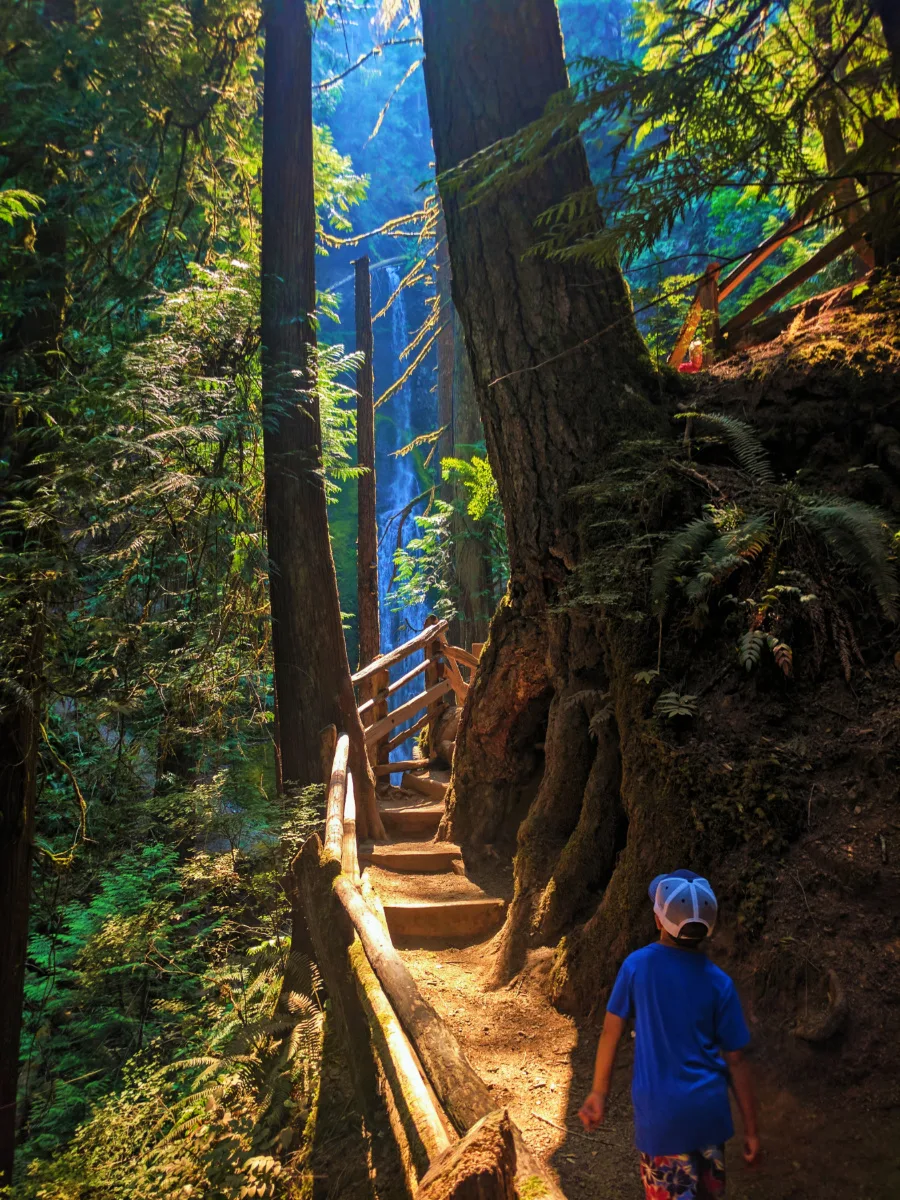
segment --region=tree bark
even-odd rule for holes
[[[441,329],[437,342],[439,427],[444,429],[436,449],[437,471],[440,478],[442,460],[452,455],[468,457],[473,446],[482,440],[483,433],[474,394],[474,386],[461,323],[452,298],[452,278],[445,220],[441,211],[437,225],[436,269]],[[455,506],[449,525],[453,559],[452,586],[456,600],[457,614],[451,622],[449,638],[452,644],[470,648],[474,641],[485,641],[492,607],[488,548],[464,510],[468,498],[465,486],[442,479],[439,493],[444,501]]]
[[[613,870],[612,836],[619,815],[618,752],[594,741],[591,726],[602,710],[608,682],[602,635],[590,621],[573,619],[558,605],[579,553],[578,514],[572,491],[596,477],[609,450],[626,436],[662,429],[665,409],[649,399],[659,392],[636,326],[623,279],[617,267],[553,262],[527,253],[535,241],[535,220],[551,206],[591,187],[584,147],[578,141],[543,159],[522,183],[507,184],[473,202],[466,189],[442,189],[452,269],[453,296],[462,323],[489,455],[506,517],[511,575],[507,597],[494,617],[487,646],[461,721],[444,831],[473,852],[519,825],[529,796],[533,800],[520,833],[515,898],[500,940],[496,982],[514,973],[530,941],[561,926],[564,906],[546,897],[556,863],[601,885]],[[468,0],[451,6],[441,0],[423,0],[424,69],[439,175],[541,117],[549,100],[568,85],[557,12],[554,0]]]
[[[5,663],[4,675],[14,679],[20,690],[16,696],[0,695],[0,913],[0,976],[4,981],[0,993],[0,1189],[11,1184],[15,1152],[19,1047],[29,923],[39,721],[41,698],[40,675],[43,617],[39,601],[19,611],[21,647],[18,661]]]
[[[350,675],[328,527],[322,468],[321,428],[315,369],[315,242],[311,86],[311,33],[306,5],[300,0],[272,0],[266,15],[264,136],[263,140],[262,319],[263,403],[267,530],[275,676],[283,782],[286,789],[321,782],[320,748],[322,732],[330,723],[349,734],[363,837],[384,837],[375,802],[374,778],[369,768]]]
[[[43,687],[44,598],[32,575],[31,553],[41,550],[35,537],[19,525],[7,530],[5,552],[22,566],[18,601],[3,618],[12,622],[2,638],[7,650],[0,687],[0,950],[0,1150],[0,1189],[11,1186],[16,1143],[19,1054],[29,924],[38,749]],[[59,374],[59,347],[65,321],[68,228],[63,201],[50,199],[35,240],[33,270],[40,298],[22,317],[10,341],[10,349],[21,356],[20,384],[22,392],[39,391]],[[0,507],[12,500],[26,501],[42,469],[35,465],[36,438],[41,421],[31,412],[21,421],[19,405],[5,405],[0,415],[0,461],[5,461],[0,488]],[[75,0],[46,0],[43,19],[48,31],[75,22]],[[36,187],[46,195],[53,190],[53,181],[47,176]],[[7,578],[6,586],[17,586]]]
[[[458,635],[450,641],[469,649],[474,642],[484,642],[487,638],[490,619],[499,597],[495,596],[491,568],[491,549],[487,538],[481,534],[467,515],[461,513],[457,518],[454,533],[456,543],[456,567],[460,618]],[[453,438],[454,454],[458,457],[470,457],[473,447],[483,440],[484,434],[476,399],[473,379],[461,321],[454,306],[453,312],[454,367],[453,372]],[[463,504],[468,499],[465,488],[460,484],[457,489],[458,500]]]
[[[813,103],[813,109],[823,145],[828,175],[833,177],[840,171],[847,155],[842,123],[839,93],[833,83],[827,82],[817,90]],[[863,215],[858,202],[858,194],[854,180],[848,177],[841,180],[834,192],[837,218],[845,230],[851,228]],[[813,13],[816,36],[816,48],[820,61],[830,61],[833,54],[832,0],[817,0]],[[854,245],[863,267],[869,269],[874,265],[874,257],[870,246],[862,238]]]
[[[364,356],[357,374],[357,430],[358,466],[365,469],[358,482],[358,517],[357,608],[359,636],[359,667],[366,666],[380,654],[379,589],[377,547],[373,349],[373,336],[371,314],[371,284],[368,257],[364,256],[355,262],[355,294],[356,350]]]

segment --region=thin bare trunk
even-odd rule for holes
[[[275,675],[283,781],[286,789],[321,782],[321,732],[332,723],[349,734],[363,836],[383,836],[353,690],[342,627],[336,577],[329,536],[322,466],[322,444],[315,357],[315,225],[311,88],[311,33],[306,5],[300,0],[272,0],[266,15],[262,255],[262,348],[266,511]]]
[[[355,262],[355,294],[356,350],[364,356],[357,373],[357,430],[358,466],[366,471],[358,480],[358,513],[357,608],[359,639],[359,666],[366,666],[380,654],[379,589],[377,543],[374,404],[373,339],[371,315],[371,284],[368,257],[364,256]]]

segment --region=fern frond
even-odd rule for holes
[[[700,553],[717,535],[717,528],[711,520],[704,517],[695,520],[670,536],[659,553],[654,564],[651,583],[651,594],[654,607],[661,614],[665,609],[669,588],[681,564],[699,557]]]
[[[740,420],[721,413],[682,412],[675,415],[677,419],[692,419],[712,424],[720,430],[741,467],[754,482],[764,485],[774,483],[774,476],[768,455],[756,432],[751,426]]]
[[[803,504],[799,511],[799,519],[806,522],[823,537],[840,558],[856,569],[873,590],[884,613],[891,621],[898,619],[898,582],[896,571],[889,557],[889,536],[885,519],[876,509],[857,501],[838,498]]]

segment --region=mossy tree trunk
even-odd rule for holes
[[[383,836],[352,685],[341,620],[336,576],[329,537],[322,466],[322,439],[315,364],[315,234],[311,83],[311,32],[306,5],[299,0],[272,0],[266,10],[265,81],[262,217],[262,352],[266,514],[280,758],[283,787],[305,786],[322,781],[321,740],[329,724],[350,735],[352,768],[356,785],[362,836]]]
[[[500,943],[496,977],[499,983],[516,971],[530,942],[556,939],[590,892],[610,880],[623,819],[620,775],[623,758],[612,712],[607,638],[601,624],[565,610],[565,586],[578,557],[578,512],[572,491],[592,480],[618,442],[662,428],[665,418],[621,274],[616,268],[552,262],[526,254],[534,242],[536,219],[549,207],[591,185],[584,148],[576,142],[547,160],[525,180],[470,203],[466,192],[442,188],[455,302],[464,330],[488,451],[506,517],[511,575],[508,594],[493,620],[481,667],[466,706],[456,749],[447,831],[472,852],[520,820],[515,897]],[[452,7],[439,0],[422,0],[425,77],[439,174],[540,117],[551,97],[568,86],[561,34],[554,0],[468,0]]]

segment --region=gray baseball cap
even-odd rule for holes
[[[717,901],[709,881],[686,868],[656,876],[650,886],[649,895],[663,929],[677,939],[687,924],[698,923],[705,926],[709,934],[714,927],[717,916]]]

